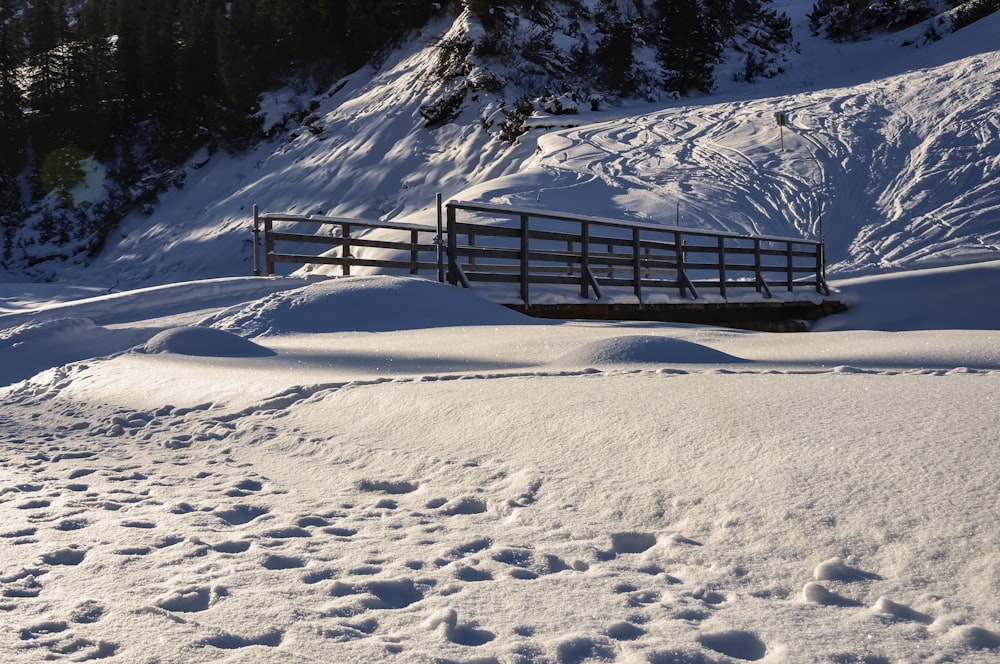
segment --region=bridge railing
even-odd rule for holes
[[[274,274],[276,263],[340,265],[342,275],[350,275],[353,267],[401,269],[413,275],[436,272],[438,280],[473,288],[484,286],[500,288],[509,294],[499,296],[530,307],[533,295],[569,294],[587,300],[601,300],[607,293],[633,295],[639,303],[666,299],[701,300],[710,295],[724,299],[752,292],[769,299],[779,291],[811,290],[829,295],[824,276],[824,247],[821,241],[771,236],[755,236],[675,227],[472,202],[448,201],[437,227],[337,217],[264,213],[254,209],[254,272],[267,275]],[[259,256],[259,234],[263,233],[263,257]]]
[[[756,292],[769,299],[778,290],[807,289],[829,295],[824,276],[824,249],[821,241],[771,236],[756,236],[671,227],[657,224],[630,223],[604,218],[469,202],[452,201],[447,204],[447,281],[469,287],[477,283],[517,283],[522,304],[530,305],[533,285],[572,286],[583,299],[601,299],[607,289],[626,288],[640,303],[657,294],[698,300],[711,290],[725,300],[735,292]],[[459,220],[459,212],[469,219]]]
[[[435,229],[418,225],[329,216],[262,213],[254,205],[254,274],[261,275],[261,261],[263,257],[263,275],[274,275],[278,263],[325,265],[340,266],[342,275],[350,276],[352,267],[365,267],[402,269],[413,275],[426,271],[438,269],[440,244]],[[371,232],[374,228],[389,231],[376,237]],[[259,255],[261,233],[263,236],[263,256]],[[317,256],[316,247],[322,248]]]

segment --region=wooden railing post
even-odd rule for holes
[[[754,247],[755,287],[758,293],[763,292],[767,298],[772,298],[772,293],[763,275],[763,270],[761,248],[761,240],[758,238],[754,238]]]
[[[529,216],[523,212],[520,216],[520,292],[521,298],[525,307],[530,306],[529,295]]]
[[[411,260],[410,275],[418,275],[418,265],[419,253],[418,249],[419,239],[418,231],[414,229],[410,231],[410,239],[411,243],[410,260]]]
[[[342,265],[342,276],[350,276],[350,259],[352,256],[350,229],[350,224],[346,223],[341,223],[342,233],[342,257],[344,261]]]
[[[253,227],[252,231],[253,253],[253,272],[254,276],[260,276],[259,251],[259,236],[260,232],[259,223],[259,206],[256,204],[253,205]]]
[[[632,232],[633,268],[632,272],[633,284],[633,291],[639,303],[642,304],[642,295],[641,272],[640,255],[641,251],[640,234],[638,228],[633,228]]]
[[[762,290],[762,286],[763,278],[761,260],[761,251],[760,240],[755,238],[754,241],[754,259],[755,281],[755,288],[759,294]]]
[[[447,279],[449,284],[458,285],[457,243],[456,218],[456,210],[454,206],[450,204],[447,207],[447,243],[448,248],[447,252],[448,270]]]
[[[674,246],[676,257],[675,261],[677,273],[677,277],[679,286],[679,293],[682,299],[687,297],[686,288],[686,284],[684,264],[684,259],[682,245],[682,237],[680,231],[674,231]]]
[[[724,236],[719,236],[717,239],[717,247],[719,271],[720,294],[724,299],[727,298],[727,281],[726,258],[724,240]]]
[[[264,242],[265,264],[265,276],[271,276],[274,272],[274,263],[273,259],[274,245],[274,241],[272,233],[273,227],[272,221],[270,217],[264,216]]]
[[[787,292],[793,292],[794,273],[793,266],[793,243],[790,241],[786,241],[786,254],[787,286]]]
[[[815,247],[816,251],[816,280],[816,292],[823,294],[826,287],[825,284],[825,244],[822,239]],[[825,292],[829,295],[829,290]]]
[[[437,279],[440,284],[444,282],[443,242],[444,244],[443,231],[442,202],[442,197],[441,193],[436,193],[437,223],[437,234],[435,238],[435,244],[437,268]]]

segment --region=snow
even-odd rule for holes
[[[414,133],[394,144],[411,150],[380,170],[376,156],[392,144],[390,108],[358,99],[354,110],[374,132],[342,135],[332,114],[324,134],[329,142],[380,139],[354,163],[307,131],[275,154],[212,158],[148,220],[135,216],[94,264],[33,285],[8,274],[0,287],[0,655],[4,661],[323,662],[994,662],[1000,651],[1000,438],[1000,317],[996,239],[996,122],[979,105],[995,100],[998,52],[970,46],[971,36],[920,47],[929,68],[907,73],[892,61],[899,43],[842,44],[841,73],[816,68],[811,92],[781,98],[793,122],[784,154],[773,151],[772,102],[735,85],[712,98],[543,135],[505,153],[456,128]],[[770,334],[701,326],[529,319],[460,288],[385,273],[338,279],[248,277],[247,206],[257,201],[292,213],[358,214],[377,191],[390,218],[430,221],[426,194],[443,181],[456,198],[535,205],[600,216],[676,209],[666,190],[685,193],[681,219],[758,227],[766,233],[818,232],[819,205],[804,182],[824,182],[824,230],[837,252],[830,282],[852,307],[800,334]],[[854,48],[865,57],[882,52],[886,81],[851,81]],[[949,98],[963,112],[953,134],[936,133]],[[441,140],[454,164],[413,156],[429,147]],[[397,189],[415,163],[429,163],[426,180]],[[999,25],[993,16],[976,28],[980,47]],[[804,55],[832,48],[799,33]],[[355,194],[340,179],[370,169]],[[940,148],[953,140],[966,152],[961,164]],[[928,215],[947,215],[943,231],[928,230]],[[713,166],[711,189],[695,172]],[[679,176],[650,160],[677,165]]]

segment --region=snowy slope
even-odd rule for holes
[[[165,193],[151,217],[135,212],[110,239],[108,249],[85,269],[67,268],[48,277],[103,287],[133,288],[186,279],[250,274],[249,222],[252,203],[271,211],[341,215],[432,223],[434,197],[518,202],[556,209],[690,225],[827,238],[832,274],[844,276],[880,270],[982,260],[997,257],[1000,140],[995,111],[1000,93],[999,15],[990,16],[934,43],[920,43],[921,27],[855,44],[836,44],[808,35],[805,16],[812,3],[796,2],[787,7],[801,52],[787,74],[753,84],[735,83],[720,66],[718,92],[700,99],[606,110],[598,114],[531,119],[532,125],[573,122],[581,127],[548,133],[536,128],[512,148],[484,130],[482,115],[495,112],[500,99],[485,92],[470,100],[458,120],[432,131],[423,127],[418,109],[441,93],[426,77],[436,62],[435,39],[462,25],[449,18],[433,23],[375,70],[361,70],[313,100],[318,105],[301,127],[293,127],[246,154],[200,156],[187,171],[185,187]],[[265,100],[272,117],[311,100],[283,92]],[[787,113],[788,123],[780,137],[774,113]],[[145,260],[150,247],[156,247],[157,260]]]

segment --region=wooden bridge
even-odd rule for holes
[[[455,200],[442,206],[439,199],[437,227],[326,216],[262,213],[254,206],[254,274],[274,275],[277,263],[336,266],[345,277],[362,268],[421,275],[474,290],[486,298],[536,317],[688,322],[758,329],[805,330],[805,322],[846,308],[832,297],[826,281],[823,241],[717,232]]]

